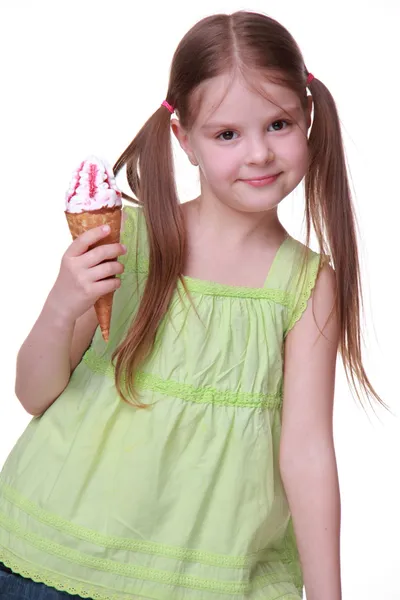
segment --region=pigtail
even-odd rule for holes
[[[339,319],[340,333],[339,347],[349,383],[360,400],[359,390],[383,403],[370,383],[363,365],[361,351],[361,315],[363,304],[354,211],[347,174],[340,124],[335,102],[327,88],[317,79],[306,78],[304,59],[294,39],[284,27],[265,15],[240,11],[231,15],[215,15],[205,18],[191,29],[180,42],[172,61],[167,100],[177,111],[181,125],[189,131],[194,119],[195,107],[199,100],[198,90],[201,84],[223,74],[258,70],[278,79],[296,93],[307,111],[306,87],[310,87],[314,102],[314,120],[309,139],[309,170],[305,177],[307,245],[313,227],[318,237],[321,255],[330,254],[335,272],[337,295],[334,309]],[[187,293],[182,276],[185,251],[185,230],[174,181],[170,120],[167,104],[154,113],[119,159],[114,168],[116,173],[126,164],[128,182],[138,202],[143,208],[147,226],[150,257],[150,270],[137,315],[125,339],[113,354],[112,359],[116,358],[116,387],[122,398],[128,401],[121,391],[122,378],[126,378],[128,394],[137,400],[134,390],[134,373],[151,352],[158,327],[165,316],[179,279]]]
[[[158,327],[166,313],[183,269],[185,242],[185,231],[175,183],[170,121],[170,114],[166,108],[161,106],[148,120],[114,166],[114,172],[118,173],[125,164],[129,185],[143,210],[146,221],[149,245],[149,273],[136,317],[125,339],[113,353],[112,359],[117,358],[115,369],[116,387],[122,399],[129,403],[133,403],[128,397],[138,400],[134,385],[134,374],[138,367],[151,352]],[[135,402],[136,406],[144,407],[141,403]],[[121,384],[124,379],[124,393]],[[131,200],[128,196],[124,198]]]
[[[314,79],[310,85],[314,103],[314,119],[309,139],[309,169],[305,179],[307,245],[309,245],[311,226],[313,226],[319,242],[321,255],[330,254],[336,277],[336,285],[337,293],[335,309],[339,320],[340,332],[339,349],[343,359],[347,380],[360,400],[360,391],[384,404],[372,386],[363,366],[361,347],[361,317],[363,305],[355,215],[346,168],[345,156],[338,113],[333,97],[321,81]]]

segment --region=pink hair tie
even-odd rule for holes
[[[164,100],[161,105],[167,108],[170,113],[173,114],[174,112],[174,107],[171,105],[165,100]]]
[[[309,73],[307,79],[307,87],[311,82],[311,81],[315,78],[313,74]]]

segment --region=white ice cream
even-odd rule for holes
[[[103,208],[110,208],[122,205],[121,193],[116,184],[114,175],[108,164],[104,161],[94,156],[92,156],[87,159],[74,171],[70,185],[66,195],[66,202],[65,211],[72,213],[78,213],[86,211],[94,211]]]

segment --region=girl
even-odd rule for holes
[[[16,395],[34,418],[10,455],[0,477],[0,597],[55,599],[72,595],[101,600],[151,599],[202,600],[221,599],[300,600],[304,582],[308,600],[339,600],[341,596],[339,544],[340,502],[332,430],[332,415],[336,353],[340,348],[350,381],[379,401],[365,373],[360,352],[360,282],[354,221],[338,117],[333,98],[323,83],[307,71],[300,50],[289,33],[277,21],[260,14],[241,12],[204,18],[187,33],[174,54],[167,97],[115,164],[115,174],[124,166],[136,203],[124,207],[123,243],[90,247],[108,234],[97,227],[74,240],[63,257],[59,275],[38,319],[17,357]],[[171,130],[200,174],[201,195],[180,205],[174,187]],[[305,178],[307,238],[306,246],[288,235],[277,216],[278,205]],[[103,342],[92,307],[98,297],[116,288],[109,344]],[[308,248],[311,223],[319,240],[319,254]]]

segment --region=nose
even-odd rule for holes
[[[265,137],[259,137],[250,139],[248,145],[247,160],[247,164],[252,165],[264,165],[274,159],[274,155],[268,144],[267,139],[266,141]]]

